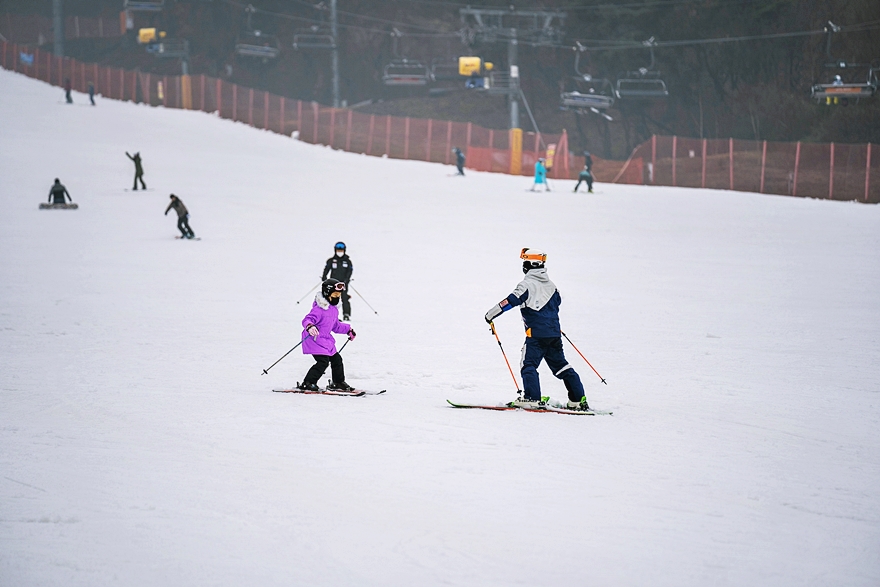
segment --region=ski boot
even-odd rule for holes
[[[350,315],[348,314],[343,314],[342,322],[343,321],[350,321]]]
[[[345,382],[330,382],[326,388],[330,391],[342,391],[349,392],[354,391],[354,388]]]
[[[543,396],[536,400],[525,398],[524,394],[520,394],[517,399],[507,404],[510,407],[537,409],[542,409],[546,407],[549,401],[549,396]]]
[[[305,382],[297,383],[296,389],[303,391],[320,391],[319,387],[315,383]]]
[[[591,411],[591,410],[585,397],[583,397],[577,402],[572,401],[568,401],[566,405],[566,409],[577,411]]]

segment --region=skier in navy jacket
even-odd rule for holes
[[[521,312],[526,330],[526,340],[522,351],[521,374],[523,379],[524,397],[518,398],[512,405],[524,407],[541,407],[547,402],[541,396],[540,383],[537,369],[543,359],[557,378],[563,381],[568,393],[568,409],[589,410],[582,383],[579,376],[565,358],[562,343],[558,312],[562,299],[554,283],[549,279],[545,268],[546,254],[539,250],[526,248],[521,252],[525,277],[510,295],[494,306],[485,314],[485,321],[491,324],[495,317],[517,306],[521,306]]]
[[[353,273],[353,264],[346,252],[346,247],[345,243],[340,241],[334,245],[334,256],[327,260],[321,277],[322,281],[326,280],[328,276],[345,284],[345,290],[342,290],[341,298],[343,309],[343,321],[350,320],[351,312],[350,297],[347,292]]]

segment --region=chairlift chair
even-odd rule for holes
[[[179,40],[164,40],[153,45],[153,50],[151,51],[156,57],[169,58],[187,58],[189,55],[189,50],[188,41],[184,39]]]
[[[655,44],[654,36],[641,43],[648,48],[650,53],[650,64],[635,71],[629,71],[619,75],[615,85],[615,94],[618,99],[633,100],[649,100],[666,98],[669,94],[665,81],[661,78],[660,71],[654,70],[655,58],[653,49]]]
[[[124,0],[124,4],[123,9],[128,11],[153,12],[161,12],[164,8],[164,0]]]
[[[313,26],[307,29],[302,29],[295,32],[292,46],[296,50],[311,49],[326,50],[335,48],[334,36],[327,30],[317,26]]]
[[[430,78],[430,72],[422,62],[404,59],[396,59],[387,64],[384,68],[383,73],[383,83],[388,86],[426,86]]]
[[[430,78],[432,82],[445,81],[460,81],[462,77],[459,72],[459,67],[457,62],[451,62],[444,60],[438,61],[436,60],[432,62]]]
[[[584,73],[579,69],[580,54],[587,49],[577,42],[574,68],[577,74],[576,78],[577,90],[561,93],[562,107],[587,110],[591,109],[606,110],[612,107],[614,103],[614,88],[609,80],[601,78],[594,78],[589,74]]]
[[[821,103],[847,105],[852,99],[857,103],[862,99],[872,98],[878,89],[877,72],[880,68],[876,63],[866,64],[851,63],[844,60],[836,60],[831,56],[832,35],[840,31],[840,27],[829,20],[825,26],[826,40],[826,55],[828,60],[825,65],[826,68],[842,70],[867,69],[867,76],[864,82],[843,81],[841,75],[836,75],[834,80],[830,83],[816,83],[811,86],[811,97]],[[848,76],[851,80],[854,76]]]
[[[258,30],[240,34],[235,46],[235,52],[240,55],[265,59],[274,59],[280,56],[280,46],[277,38],[273,35],[265,34]]]

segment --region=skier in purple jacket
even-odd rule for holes
[[[332,381],[327,388],[331,390],[351,391],[353,388],[346,383],[342,358],[337,351],[332,333],[347,334],[350,341],[355,339],[356,333],[350,325],[339,321],[339,311],[337,307],[346,284],[330,277],[322,283],[320,292],[317,294],[311,310],[302,321],[303,354],[312,354],[316,362],[307,373],[303,382],[297,385],[298,389],[312,391],[320,390],[317,383],[329,365],[331,369]]]

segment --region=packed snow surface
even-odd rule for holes
[[[880,207],[720,191],[597,184],[597,194],[572,194],[573,181],[552,181],[553,193],[528,193],[529,178],[471,172],[458,179],[452,167],[339,152],[198,113],[102,100],[93,108],[80,93],[66,106],[60,90],[6,71],[0,76],[0,585],[19,586],[291,586],[536,585],[659,586],[875,586],[880,584],[880,261]],[[562,328],[605,379],[606,387],[566,342],[566,356],[582,377],[592,406],[615,411],[612,417],[455,410],[445,400],[494,404],[514,399],[516,387],[482,316],[522,279],[519,252],[526,245],[547,251],[549,273],[563,295]],[[349,398],[271,393],[301,380],[312,361],[297,350],[263,376],[261,372],[297,342],[314,287],[336,240],[345,240],[355,267],[353,325],[359,336],[343,351],[348,382],[386,395]],[[516,310],[497,319],[500,339],[515,371],[524,333]],[[186,203],[198,241],[177,240],[174,213],[162,216],[172,192]],[[38,210],[56,176],[67,186],[80,210]],[[124,151],[142,153],[149,191],[129,192],[134,170]],[[564,386],[542,366],[543,393],[565,400]]]

